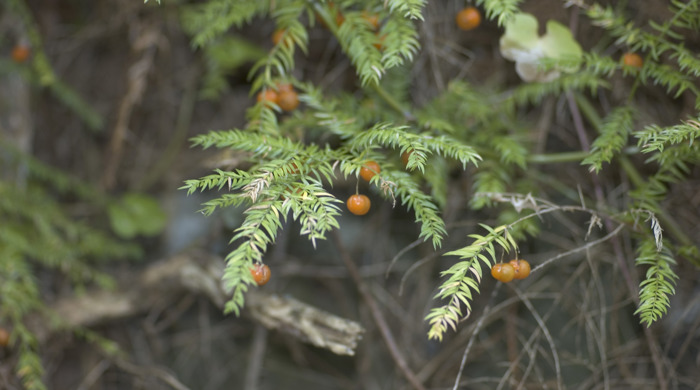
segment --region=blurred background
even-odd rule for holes
[[[86,332],[28,323],[27,328],[39,332],[37,350],[45,371],[42,376],[48,389],[411,389],[386,344],[372,312],[341,257],[348,256],[356,264],[370,298],[381,312],[402,356],[426,389],[700,389],[700,307],[697,266],[680,256],[677,260],[678,281],[668,314],[650,328],[641,325],[627,279],[638,285],[646,270],[634,268],[635,242],[624,233],[597,245],[587,245],[610,232],[596,227],[588,236],[590,214],[561,211],[540,217],[538,237],[519,240],[520,256],[535,266],[548,263],[525,280],[505,285],[485,276],[472,304],[472,314],[442,341],[428,340],[426,320],[444,271],[457,260],[441,254],[468,245],[480,222],[496,227],[498,214],[491,209],[471,210],[473,169],[450,170],[444,217],[450,234],[438,251],[418,238],[420,230],[411,213],[369,191],[374,207],[364,218],[343,214],[337,236],[312,246],[294,222],[287,222],[266,258],[274,277],[259,293],[292,297],[316,308],[358,323],[365,329],[354,356],[341,356],[302,342],[287,333],[266,329],[251,315],[225,315],[210,295],[174,288],[144,298],[146,308],[91,314]],[[189,138],[212,130],[244,128],[247,109],[255,103],[248,77],[252,63],[271,48],[275,22],[262,18],[231,32],[241,41],[226,74],[214,84],[208,77],[215,58],[192,45],[182,26],[183,7],[198,2],[109,0],[11,0],[0,7],[0,114],[4,158],[0,160],[3,185],[24,186],[34,163],[60,171],[70,179],[64,192],[54,172],[39,170],[52,185],[42,190],[68,216],[115,233],[110,262],[94,261],[96,267],[115,280],[102,302],[116,309],[124,296],[140,290],[146,269],[185,253],[223,258],[234,247],[228,242],[242,219],[241,210],[228,210],[205,218],[198,210],[214,193],[187,194],[178,188],[187,180],[207,175],[216,167],[247,168],[234,152],[190,147]],[[477,30],[459,31],[453,20],[466,1],[429,1],[418,29],[422,48],[412,65],[403,69],[413,105],[421,107],[444,91],[451,79],[463,80],[486,91],[506,91],[521,83],[512,63],[502,57],[497,46],[503,29],[485,18]],[[595,178],[577,161],[550,164],[532,164],[524,174],[542,178],[547,200],[562,205],[580,205],[577,192],[591,195],[596,182],[605,192],[603,210],[623,209],[630,182],[613,166]],[[333,35],[317,22],[309,30],[309,53],[297,53],[295,76],[322,89],[325,93],[364,96],[355,72]],[[563,95],[545,97],[540,104],[517,112],[534,154],[581,150],[572,114]],[[526,1],[520,6],[541,21],[556,20],[569,27],[583,48],[616,58],[626,51],[565,1]],[[693,95],[670,96],[663,87],[644,87],[635,92],[639,128],[652,122],[667,127],[695,113]],[[670,186],[663,207],[694,244],[700,243],[700,168],[691,165],[686,181]],[[98,277],[78,289],[57,265],[38,264],[32,268],[42,302],[49,308],[91,295]],[[661,23],[671,17],[666,0],[611,2],[636,24]],[[635,80],[618,72],[590,99],[603,112],[627,96]],[[23,389],[16,370],[22,355],[18,338],[0,351],[0,389]],[[342,200],[355,191],[356,180],[337,177],[329,191]],[[700,41],[697,31],[683,37],[686,47],[698,53]],[[25,63],[11,57],[18,44],[31,50]],[[7,157],[16,151],[32,157],[19,163]],[[0,325],[13,332],[9,310]],[[104,351],[117,346],[117,355]]]

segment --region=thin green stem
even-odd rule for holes
[[[535,164],[564,163],[567,162],[579,162],[586,158],[591,153],[584,151],[575,151],[573,152],[567,152],[547,154],[532,154],[527,157],[527,162]]]
[[[410,121],[415,121],[416,119],[414,115],[408,110],[403,108],[399,102],[395,99],[384,89],[379,85],[376,84],[372,86],[375,91],[388,105],[404,117],[405,120]]]
[[[690,246],[694,245],[692,241],[685,233],[682,228],[678,225],[676,221],[672,218],[659,206],[657,209],[657,216],[665,230],[669,231],[682,245]],[[641,187],[645,185],[645,181],[630,161],[625,156],[620,156],[619,160],[622,168],[630,179],[635,187]]]

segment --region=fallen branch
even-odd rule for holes
[[[222,308],[228,297],[221,284],[224,267],[224,262],[221,258],[202,252],[186,252],[157,263],[140,272],[141,276],[127,277],[116,291],[102,291],[61,299],[51,306],[53,310],[61,320],[63,327],[70,329],[107,323],[115,320],[132,316],[148,311],[166,296],[176,296],[183,293],[206,295],[217,307]],[[281,297],[255,288],[247,293],[244,315],[268,328],[280,331],[293,336],[305,342],[340,355],[354,355],[357,343],[365,329],[358,323],[326,312],[289,297]],[[38,325],[36,332],[40,340],[46,340],[51,330]]]

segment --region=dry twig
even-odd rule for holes
[[[409,367],[403,355],[399,350],[392,333],[382,313],[371,294],[367,286],[362,280],[357,267],[342,243],[337,231],[332,232],[334,242],[340,253],[343,260],[346,265],[351,276],[362,298],[369,308],[373,318],[387,346],[392,357],[402,373],[416,390],[425,390],[424,386]]]

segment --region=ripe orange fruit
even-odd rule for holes
[[[456,19],[456,23],[458,27],[463,30],[468,31],[474,29],[480,25],[481,21],[481,15],[479,11],[474,7],[468,7],[463,9],[457,14]]]
[[[371,203],[368,197],[364,195],[360,194],[356,194],[349,197],[346,203],[349,211],[356,215],[364,215],[370,210]]]
[[[494,265],[491,270],[491,273],[494,278],[504,283],[508,283],[514,279],[515,271],[512,265],[508,263],[500,263]]]
[[[22,45],[17,45],[12,49],[11,56],[14,62],[19,63],[24,63],[29,57],[31,53],[29,47]]]
[[[270,268],[265,264],[256,263],[250,270],[251,273],[257,285],[260,286],[265,285],[269,280],[271,276]]]
[[[292,111],[298,107],[299,103],[298,94],[293,90],[289,91],[281,91],[279,94],[278,104],[283,110],[288,111]]]
[[[363,165],[360,171],[360,175],[364,180],[369,182],[375,175],[381,172],[381,169],[378,163],[374,161],[369,161]]]
[[[277,92],[272,89],[266,89],[262,91],[257,95],[257,101],[259,102],[263,101],[278,104],[279,102],[279,97]]]
[[[521,260],[515,259],[509,262],[510,265],[513,266],[515,272],[514,274],[514,278],[519,280],[524,279],[529,276],[531,269],[530,263],[525,260],[519,259]]]
[[[643,65],[643,60],[638,54],[630,52],[623,54],[622,61],[623,65],[636,68],[641,68]]]

